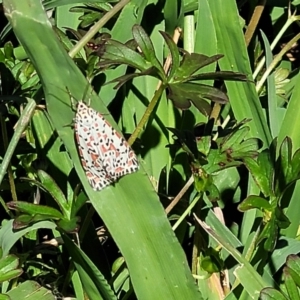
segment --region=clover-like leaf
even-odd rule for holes
[[[79,27],[84,28],[89,27],[95,23],[100,19],[101,19],[105,11],[106,11],[110,9],[112,7],[105,3],[100,3],[103,1],[99,1],[99,3],[86,3],[85,6],[81,5],[76,6],[71,8],[69,12],[79,13],[80,15],[79,20],[81,21],[79,25]]]
[[[170,51],[171,59],[172,63],[169,69],[168,76],[168,80],[171,81],[171,80],[178,69],[180,65],[180,54],[177,46],[170,35],[168,33],[160,31],[160,32],[165,40],[168,47]]]
[[[217,54],[210,57],[204,54],[192,53],[179,49],[170,36],[164,32],[161,33],[170,51],[171,61],[170,69],[166,75],[161,63],[155,54],[155,50],[149,37],[141,26],[135,25],[132,30],[135,44],[133,48],[131,44],[123,44],[117,41],[110,39],[100,47],[98,53],[100,57],[99,68],[105,68],[122,64],[132,67],[141,72],[120,77],[109,82],[118,82],[117,89],[127,81],[136,77],[141,76],[149,75],[161,80],[162,84],[168,91],[168,97],[171,99],[175,106],[181,109],[188,109],[193,104],[203,115],[209,115],[211,111],[210,105],[207,100],[223,104],[228,103],[228,96],[222,91],[212,86],[199,83],[200,80],[232,80],[247,81],[246,76],[240,73],[236,73],[231,71],[224,71],[196,74],[200,69],[210,64],[217,62],[223,55]],[[139,49],[140,53],[135,50]]]
[[[259,155],[257,161],[254,158],[250,157],[244,157],[243,160],[246,166],[250,172],[255,182],[258,186],[265,197],[267,197],[273,194],[272,186],[273,178],[274,178],[272,165],[268,151],[262,151]]]
[[[101,61],[98,63],[101,68],[117,64],[124,64],[130,66],[139,70],[144,71],[152,67],[152,64],[148,61],[141,55],[127,46],[115,40],[109,39],[101,48],[99,53],[100,55]]]
[[[258,242],[259,241],[265,238],[264,247],[265,250],[270,252],[274,250],[277,241],[278,235],[278,226],[275,217],[272,217],[269,221],[265,226],[260,237],[258,238]]]
[[[191,53],[182,50],[183,54],[183,57],[179,67],[177,69],[172,79],[170,79],[170,83],[175,82],[184,82],[190,80],[190,79],[194,73],[198,71],[200,69],[210,64],[215,62],[223,56],[219,54],[209,57],[205,55],[196,53]]]
[[[164,82],[166,77],[165,74],[164,70],[161,64],[157,58],[155,54],[155,50],[151,41],[151,40],[142,27],[138,25],[134,25],[132,31],[133,37],[146,60],[151,63],[152,67],[156,69],[159,75],[163,82]]]
[[[215,72],[203,73],[191,76],[190,79],[190,81],[201,80],[218,80],[237,81],[241,81],[243,82],[248,81],[247,77],[243,74],[238,72],[228,71],[217,71]]]
[[[194,178],[194,183],[195,187],[198,192],[204,192],[208,191],[210,187],[213,183],[212,176],[206,172],[198,162],[193,162],[191,165],[192,171]]]
[[[228,99],[227,95],[221,91],[213,87],[207,85],[192,83],[178,83],[174,84],[168,84],[168,99],[169,97],[177,108],[184,109],[188,109],[191,105],[191,101],[204,115],[209,115],[211,111],[211,105],[206,101],[209,100],[220,103],[227,103]]]
[[[210,136],[203,136],[196,139],[197,147],[198,151],[206,156],[208,155],[211,147],[212,137]]]
[[[235,159],[245,159],[245,157],[256,157],[258,154],[259,144],[259,140],[255,138],[251,138],[243,141],[239,144],[235,145],[231,149],[231,151],[230,156]]]
[[[87,43],[85,49],[90,50],[86,52],[89,54],[93,51],[99,50],[99,48],[103,46],[111,37],[112,36],[108,33],[100,33],[102,34],[98,34],[92,39]],[[55,30],[61,40],[67,47],[67,49],[69,49],[73,47],[73,45],[67,36],[60,30],[56,28],[55,29]],[[67,31],[74,35],[77,39],[78,40],[79,40],[84,37],[87,33],[87,31],[80,29],[76,30],[72,28],[66,27]],[[81,56],[79,52],[76,56]]]
[[[208,163],[204,166],[205,170],[211,174],[213,174],[222,170],[232,167],[237,167],[242,165],[244,163],[240,160],[236,160],[229,158],[226,152],[221,152],[220,149],[210,149],[209,156],[208,154],[207,159]]]
[[[117,89],[119,88],[128,81],[138,77],[147,75],[155,77],[156,76],[156,72],[154,68],[150,68],[144,71],[137,73],[133,73],[124,75],[114,79],[106,83],[105,84],[105,85],[108,84],[115,82],[117,82],[117,85],[113,87],[115,88],[113,89]]]
[[[233,127],[229,128],[229,132],[221,139],[219,139],[220,148],[224,151],[231,149],[235,145],[241,142],[247,135],[250,129],[248,126],[243,125],[250,121],[247,119],[245,119],[240,122],[234,125]]]

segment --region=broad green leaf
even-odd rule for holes
[[[292,168],[290,176],[292,180],[298,177],[299,176],[300,168],[300,149],[298,149],[294,154],[292,158],[291,165]]]
[[[163,93],[153,113],[150,117],[146,127],[140,137],[140,143],[144,146],[140,148],[140,153],[145,162],[145,169],[156,186],[159,178],[169,182],[169,173],[162,170],[167,170],[171,167],[172,161],[170,157],[170,150],[166,147],[172,139],[166,127],[175,127],[178,117],[181,113],[176,110],[171,102],[167,100],[166,93]],[[145,76],[134,79],[134,85],[127,89],[128,93],[126,96],[122,111],[122,119],[120,123],[126,132],[132,132],[136,126],[134,119],[141,120],[149,103],[154,96],[158,85],[158,80],[150,76]],[[155,26],[150,37],[156,51],[156,55],[160,61],[163,61],[164,55],[164,51],[163,38],[159,32],[164,29],[164,25],[162,21],[161,23]],[[149,136],[153,137],[150,140]],[[151,151],[146,150],[151,148]]]
[[[172,59],[172,63],[169,70],[168,79],[173,78],[173,77],[177,70],[180,65],[180,54],[177,46],[174,42],[170,35],[165,32],[161,31],[161,34],[165,40],[166,43],[169,49],[171,58]]]
[[[70,238],[63,234],[64,243],[68,250],[72,258],[73,263],[74,263],[79,275],[85,291],[88,296],[90,300],[97,299],[117,299],[113,291],[102,274],[96,267],[93,263],[81,249],[70,240]]]
[[[0,266],[1,272],[5,273],[14,269],[16,269],[19,265],[19,258],[14,255],[7,255],[9,256],[3,257],[0,261]]]
[[[10,1],[9,9],[6,13],[18,38],[28,53],[43,83],[49,115],[73,162],[77,173],[91,202],[101,217],[120,249],[126,261],[130,274],[134,290],[138,298],[145,299],[161,298],[170,299],[182,299],[183,295],[192,299],[201,297],[195,286],[182,249],[172,230],[156,194],[142,166],[139,172],[122,177],[114,186],[110,186],[100,192],[93,191],[82,168],[75,143],[73,130],[65,125],[71,123],[74,113],[71,108],[71,101],[67,92],[66,86],[75,99],[81,99],[88,85],[82,74],[71,59],[67,55],[55,37],[53,31],[40,3],[29,0],[25,2]],[[107,110],[99,98],[92,94],[90,102],[91,107],[104,114],[111,124],[116,127],[115,122],[107,114]],[[38,51],[40,46],[44,51]],[[168,255],[172,251],[172,256]]]
[[[80,220],[79,217],[75,217],[71,219],[62,219],[57,222],[57,223],[59,227],[67,232],[77,232],[79,228],[79,226],[78,224]]]
[[[9,255],[0,259],[0,281],[3,282],[9,280],[10,280],[19,276],[23,273],[23,270],[22,269],[18,269],[19,265],[19,258],[14,255]]]
[[[41,228],[46,228],[52,230],[56,229],[56,225],[52,222],[48,221],[44,221],[36,223],[24,229],[16,231],[13,230],[13,220],[9,220],[11,221],[5,221],[0,230],[0,246],[3,250],[3,256],[6,256],[9,252],[13,245],[22,237],[26,234],[31,231],[34,231]]]
[[[2,294],[0,294],[0,300],[11,300],[11,299],[8,295]]]
[[[243,164],[242,161],[237,161],[231,158],[228,159],[228,156],[226,152],[220,153],[220,149],[211,149],[208,158],[207,156],[208,163],[202,167],[208,172],[208,173],[213,174],[219,171],[226,169],[226,168],[235,167],[239,166]]]
[[[291,171],[292,167],[291,168],[292,150],[292,143],[291,139],[287,137],[288,138],[285,138],[280,146],[278,161],[276,164],[278,169],[278,174],[275,173],[275,176],[278,176],[278,180],[280,180],[282,184],[283,183],[288,184],[288,178],[290,178]]]
[[[4,49],[3,47],[5,58],[9,60],[13,60],[14,59],[13,56],[13,46],[11,42],[8,42],[4,44]]]
[[[294,255],[289,255],[287,259],[287,261],[286,265],[291,269],[295,271],[300,277],[300,260],[298,256]],[[300,281],[299,282],[300,284]]]
[[[51,1],[47,1],[47,3],[45,5],[46,8],[48,9],[57,7],[62,6],[69,4],[78,4],[78,0],[49,0]],[[90,0],[85,2],[92,3],[98,3],[107,2],[107,0]]]
[[[32,215],[21,214],[21,215],[16,216],[13,223],[13,229],[15,230],[19,230],[25,228],[31,223],[37,222],[38,221],[50,219],[50,216],[48,219],[48,216]]]
[[[33,300],[39,299],[48,300],[53,300],[57,298],[51,292],[51,291],[39,285],[37,282],[33,281],[26,281],[24,282],[19,284],[19,285],[8,292],[7,293],[9,296],[11,300],[16,300],[20,299]]]
[[[285,267],[283,270],[283,276],[285,287],[290,299],[296,300],[300,300],[300,296],[296,284],[288,267]]]
[[[137,25],[134,25],[132,29],[132,33],[135,40],[137,44],[140,48],[146,60],[151,63],[152,66],[155,67],[160,75],[160,77],[164,82],[165,80],[165,73],[162,66],[158,60],[155,53],[155,50],[151,41],[149,37],[141,26]]]
[[[253,138],[243,141],[239,144],[234,145],[232,149],[233,151],[231,155],[233,158],[238,159],[242,159],[248,156],[249,157],[256,157],[258,154],[259,145],[258,144],[258,140],[254,138]]]
[[[190,79],[190,80],[194,81],[203,80],[209,80],[236,81],[248,81],[246,76],[245,75],[238,72],[226,71],[217,71],[215,72],[203,73],[191,76]]]
[[[210,100],[215,102],[224,103],[228,101],[226,94],[215,88],[207,85],[192,83],[176,83],[170,84],[168,86],[169,93],[168,97],[172,100],[175,106],[181,109],[188,109],[191,105],[191,101],[199,111],[206,115],[210,114],[211,107],[206,100]]]
[[[5,56],[2,50],[0,50],[0,62],[3,63],[5,62]]]
[[[207,156],[209,153],[211,147],[211,143],[212,137],[210,136],[202,136],[201,138],[197,138],[196,140],[197,144],[197,148],[199,152]]]
[[[257,208],[261,210],[271,211],[272,209],[272,207],[270,203],[265,199],[261,197],[253,195],[249,195],[240,205],[239,203],[238,209],[242,211],[245,211],[250,209]]]
[[[215,27],[218,52],[224,55],[224,58],[218,61],[221,70],[226,71],[231,70],[245,74],[250,80],[252,72],[250,67],[250,63],[240,22],[236,1],[232,0],[225,1],[220,0],[208,2]],[[271,135],[257,94],[253,83],[249,82],[244,83],[232,81],[234,82],[225,81],[230,102],[235,118],[239,121],[245,119],[249,119],[253,120],[249,123],[250,131],[250,136],[262,139],[265,148],[271,143]]]
[[[249,170],[254,180],[259,187],[263,194],[267,197],[272,194],[271,186],[272,176],[271,172],[269,171],[271,170],[268,153],[263,151],[259,155],[259,158],[257,162],[253,158],[249,157],[245,157],[244,160],[246,166]]]
[[[262,290],[260,294],[260,300],[288,300],[288,298],[283,294],[275,289],[271,288],[266,288]]]
[[[238,147],[239,144],[244,140],[247,135],[249,131],[249,127],[247,126],[244,127],[234,131],[233,132],[233,133],[227,136],[229,137],[223,140],[225,140],[224,143],[221,144],[222,150],[232,149],[233,151],[234,147]]]
[[[266,287],[266,284],[253,267],[241,254],[236,248],[236,246],[230,242],[229,238],[225,235],[220,235],[220,232],[211,227],[211,224],[207,225],[206,223],[199,220],[194,213],[194,216],[203,229],[215,240],[223,246],[230,254],[241,266],[241,267],[243,277],[240,277],[241,284],[245,287],[250,295],[254,295],[259,293],[262,288]],[[251,279],[249,282],[249,277]]]
[[[64,178],[69,175],[73,166],[71,159],[66,151],[61,151],[63,146],[62,142],[57,135],[49,120],[49,116],[46,111],[40,110],[35,110],[33,117],[31,121],[34,137],[36,142],[37,152],[40,158],[49,160],[49,167],[47,170],[49,174],[55,173],[56,184],[66,193],[68,200],[72,199],[72,192],[67,182],[65,182]],[[65,122],[65,126],[71,126],[72,122],[69,123]],[[48,151],[44,151],[45,148]]]
[[[210,184],[206,187],[206,191],[208,199],[212,202],[219,201],[221,198],[220,192],[216,185],[212,183]]]
[[[243,265],[236,267],[233,273],[236,277],[237,279],[243,286],[244,287],[243,294],[245,294],[245,290],[248,294],[247,296],[251,299],[258,299],[259,292],[260,292],[262,288],[260,282],[259,283],[253,274],[254,273],[249,272],[249,269],[245,266]]]
[[[200,69],[206,66],[215,62],[222,57],[224,56],[222,55],[216,55],[209,57],[205,55],[196,53],[191,53],[185,52],[184,51],[182,60],[179,67],[176,71],[174,75],[173,80],[175,83],[179,82],[183,82],[189,80],[192,75]]]
[[[267,220],[267,222],[258,240],[260,241],[261,240],[265,238],[267,239],[264,242],[264,248],[266,251],[270,251],[270,252],[274,250],[277,241],[278,235],[278,228],[274,214],[272,216],[271,214],[270,220]]]
[[[294,253],[299,253],[300,249],[300,242],[294,239],[284,237],[280,237],[278,240],[275,250],[271,253],[271,257],[270,258],[272,262],[272,264],[267,264],[264,268],[264,272],[263,276],[264,278],[269,277],[271,280],[271,284],[275,282],[274,281],[272,274],[274,274],[274,272],[278,272],[285,264],[288,266],[298,274],[299,274],[300,267],[297,267],[298,262],[298,258],[294,260]],[[293,265],[293,261],[295,261],[295,266]],[[292,257],[291,259],[287,259],[288,257]]]
[[[63,214],[66,218],[70,217],[70,208],[68,204],[67,200],[59,187],[57,186],[52,177],[42,170],[38,170],[38,175],[41,182],[44,188],[48,191],[59,206]]]
[[[267,87],[268,107],[267,111],[268,117],[268,121],[270,125],[270,129],[273,138],[277,137],[279,131],[280,125],[278,121],[277,113],[277,109],[275,84],[275,76],[274,74],[270,74],[267,79]],[[271,51],[269,42],[267,38],[263,32],[261,31],[262,38],[264,43],[266,55],[266,68],[269,67],[272,62],[273,58],[273,56]]]
[[[8,271],[4,273],[0,272],[0,282],[3,282],[11,280],[20,276],[23,272],[23,270],[21,269],[16,269],[18,270],[14,270]]]
[[[119,15],[117,20],[114,25],[110,33],[113,39],[123,42],[127,42],[128,40],[132,39],[132,32],[130,29],[136,24],[140,24],[142,19],[144,15],[145,9],[149,4],[147,0],[131,0],[122,10]],[[113,100],[115,96],[117,91],[112,89],[110,85],[106,85],[101,88],[101,95],[104,103],[107,105]],[[121,66],[114,70],[110,70],[105,73],[108,82],[122,75],[126,72],[126,66]],[[157,52],[157,47],[155,47],[155,48]],[[123,25],[126,24],[126,26]]]
[[[218,218],[212,210],[209,210],[205,221],[217,235],[223,237],[224,242],[230,244],[232,247],[237,248],[242,247],[242,244],[236,236],[231,232],[229,228],[224,225]]]
[[[101,59],[99,65],[100,67],[104,67],[115,64],[124,64],[132,67],[137,69],[141,71],[145,71],[152,66],[151,62],[147,61],[144,57],[129,47],[117,41],[113,40],[108,40],[102,50],[100,56]]]
[[[36,215],[36,214],[48,216],[55,219],[59,219],[63,218],[63,216],[60,211],[51,207],[43,205],[28,203],[29,202],[20,201],[16,202],[12,201],[7,203],[7,206],[11,209],[15,210],[19,212],[25,213],[29,215]]]
[[[299,273],[297,273],[294,269],[288,268],[288,270],[290,274],[290,275],[293,279],[293,280],[299,288],[300,286],[300,277]]]
[[[275,212],[276,220],[277,224],[280,229],[285,229],[289,226],[291,222],[290,221],[283,210],[279,207],[278,206],[275,208]]]

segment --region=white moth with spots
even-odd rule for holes
[[[82,164],[89,182],[93,189],[98,191],[113,183],[123,176],[137,171],[139,167],[137,157],[126,141],[104,118],[101,114],[85,104],[81,101],[78,101],[77,110],[75,118],[75,133]]]

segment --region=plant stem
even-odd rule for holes
[[[28,103],[22,113],[17,124],[16,129],[11,141],[10,142],[6,151],[2,163],[0,167],[0,185],[9,166],[12,156],[17,145],[23,132],[27,126],[35,109],[36,105],[36,103],[33,99],[27,98]]]
[[[202,195],[202,192],[198,197],[194,197],[196,198],[191,202],[189,206],[185,211],[180,217],[177,221],[173,226],[172,228],[174,232],[177,228],[185,218],[191,211],[192,209],[197,203],[200,199]]]
[[[150,116],[156,105],[162,94],[165,89],[165,85],[163,84],[158,88],[160,89],[156,90],[154,95],[142,118],[141,119],[135,130],[131,136],[128,140],[129,145],[132,145],[137,138],[139,134],[147,122]]]
[[[284,54],[288,52],[292,47],[300,38],[300,33],[299,33],[285,45],[279,53],[274,59],[267,69],[258,83],[257,82],[256,89],[257,93],[259,93],[264,83],[272,71],[281,60]]]
[[[167,86],[161,82],[163,81],[159,81],[153,98],[152,99],[144,114],[137,127],[131,136],[128,141],[129,145],[132,145],[138,136],[144,126],[148,120],[157,103],[166,87]],[[177,44],[179,39],[182,32],[181,28],[176,28],[173,35],[173,42]],[[164,66],[164,70],[166,74],[167,74],[172,61],[171,55],[169,54],[166,59]]]
[[[73,58],[99,31],[111,18],[121,10],[124,6],[130,2],[130,0],[122,0],[119,2],[109,11],[94,25],[93,25],[90,29],[81,39],[69,52],[69,56]]]
[[[8,179],[10,187],[12,198],[13,201],[17,201],[16,189],[15,187],[11,162],[9,161],[7,168]],[[7,134],[6,123],[2,115],[0,117],[0,124],[2,133],[4,149],[7,149],[8,147],[8,138]],[[3,203],[2,204],[3,206]]]
[[[273,50],[278,43],[280,39],[283,35],[285,32],[294,21],[298,21],[300,18],[300,16],[293,16],[289,18],[288,19],[279,32],[270,46],[271,50]],[[258,64],[253,74],[253,79],[255,79],[263,67],[265,62],[265,58],[264,56]]]
[[[246,31],[245,36],[245,41],[247,46],[247,48],[249,44],[257,27],[257,25],[261,17],[266,4],[266,0],[260,0],[257,4],[255,8],[252,16]]]
[[[175,206],[180,200],[182,197],[193,183],[194,182],[194,178],[192,174],[188,181],[185,185],[177,195],[168,206],[165,210],[166,214],[168,214]]]

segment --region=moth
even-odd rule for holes
[[[82,165],[85,171],[88,180],[91,186],[94,190],[99,191],[117,181],[120,177],[137,171],[139,168],[137,157],[125,139],[115,130],[101,114],[85,104],[85,103],[79,100],[77,107],[74,126],[77,143]]]

